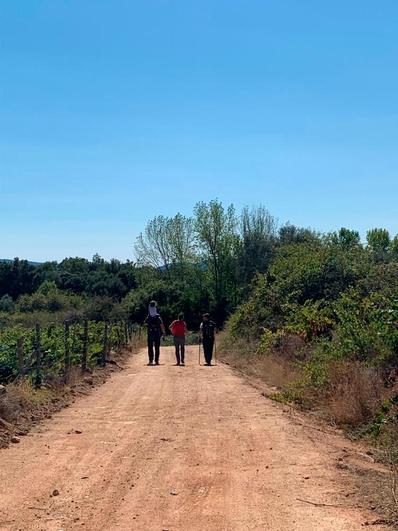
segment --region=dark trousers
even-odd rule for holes
[[[174,336],[175,353],[176,357],[177,364],[184,363],[185,353],[185,337],[183,336]]]
[[[203,338],[203,346],[205,361],[207,364],[211,364],[213,354],[214,338]]]
[[[149,363],[153,363],[154,360],[156,364],[159,362],[160,348],[160,342],[161,336],[157,334],[152,335],[150,333],[148,336],[148,351]]]

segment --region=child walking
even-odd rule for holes
[[[177,320],[174,320],[169,327],[174,339],[175,350],[176,360],[176,364],[184,366],[185,364],[185,336],[187,331],[187,327],[184,318],[184,314],[180,313]]]

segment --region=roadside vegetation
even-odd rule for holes
[[[351,426],[358,430],[380,435],[396,425],[398,393],[397,380],[398,352],[398,275],[397,240],[391,240],[387,232],[381,229],[369,231],[366,245],[362,245],[357,233],[342,228],[338,233],[320,236],[312,235],[303,241],[291,242],[278,248],[266,273],[255,278],[249,296],[229,319],[224,343],[231,350],[235,339],[248,344],[247,363],[267,362],[270,356],[286,368],[286,377],[277,396],[280,400],[293,401],[309,408],[316,408],[337,425]],[[290,380],[290,371],[295,377]]]

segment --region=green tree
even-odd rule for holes
[[[55,282],[53,281],[44,281],[39,287],[36,292],[38,294],[46,296],[46,297],[54,294],[59,292],[58,288]]]
[[[7,294],[11,296],[14,300],[23,293],[32,293],[34,290],[33,281],[36,267],[27,261],[16,258],[12,261],[0,261],[0,296]]]
[[[302,228],[288,223],[279,228],[279,245],[285,245],[293,243],[315,243],[319,242],[320,238],[319,234],[312,230],[308,228]]]
[[[233,263],[238,240],[237,227],[238,223],[233,205],[229,205],[225,210],[222,203],[217,200],[213,200],[208,203],[201,202],[197,203],[194,209],[195,219],[195,227],[198,243],[202,254],[202,258],[209,272],[213,289],[214,298],[217,310],[218,318],[222,320],[222,309],[226,306],[228,299],[228,285],[236,286],[236,268]]]
[[[387,258],[391,242],[389,232],[385,229],[378,228],[374,228],[367,232],[367,241],[368,247],[373,257],[377,261],[382,261]]]
[[[245,207],[242,212],[240,223],[241,240],[239,248],[239,271],[241,282],[245,284],[249,283],[256,273],[262,273],[266,272],[274,253],[276,244],[276,236],[277,224],[275,219],[263,205],[258,207],[250,209]]]
[[[350,249],[360,245],[360,236],[358,231],[352,230],[343,227],[337,232],[331,233],[327,239],[333,244],[341,247],[346,249]]]
[[[0,312],[4,312],[11,313],[15,310],[15,305],[13,299],[7,294],[3,295],[0,299]]]
[[[391,242],[390,247],[390,249],[391,255],[394,260],[398,260],[398,235],[396,235]]]
[[[172,267],[180,267],[192,262],[195,256],[194,235],[194,229],[193,220],[178,213],[174,218],[169,218],[162,216],[157,216],[149,221],[143,233],[138,236],[135,246],[135,250],[137,259],[139,265],[150,265],[157,268],[163,269],[170,274]]]
[[[192,218],[183,216],[182,214],[178,213],[177,215],[169,219],[167,225],[167,234],[172,263],[174,267],[179,267],[183,269],[188,265],[193,263],[196,258],[196,250],[195,241],[194,222]]]

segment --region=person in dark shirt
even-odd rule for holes
[[[154,361],[159,366],[160,346],[161,337],[165,334],[165,330],[163,322],[160,315],[159,315],[155,301],[151,301],[149,305],[149,309],[148,314],[144,322],[146,324],[147,328],[148,357],[149,359],[148,365],[153,365]]]
[[[215,335],[217,332],[216,324],[210,319],[210,315],[207,313],[203,315],[203,319],[200,328],[200,338],[203,344],[204,355],[205,359],[205,364],[210,367],[211,363],[213,354],[213,350],[215,339]]]

